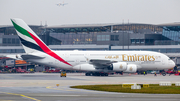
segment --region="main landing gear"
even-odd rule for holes
[[[88,72],[84,75],[89,76],[108,76],[108,73],[94,72],[96,73],[90,72]]]

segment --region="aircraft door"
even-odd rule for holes
[[[90,60],[90,54],[86,53],[85,52],[84,57],[85,57],[87,62]]]
[[[163,59],[162,61],[162,65],[165,65],[165,60]]]
[[[77,64],[75,65],[78,65],[80,61],[78,60],[80,59],[76,59],[75,63]]]
[[[65,53],[64,56],[65,54],[65,58],[69,58],[69,53]]]
[[[55,65],[59,64],[58,63],[58,60],[56,58],[55,60]]]

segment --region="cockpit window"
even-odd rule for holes
[[[171,60],[175,59],[175,57],[169,57],[168,61],[170,59]]]
[[[174,58],[168,58],[168,60],[172,60]]]

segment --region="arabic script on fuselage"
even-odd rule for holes
[[[155,59],[156,59],[154,55],[138,55],[136,54],[132,55],[122,54],[122,56],[114,55],[109,55],[105,56],[105,59],[120,59],[118,58],[122,57],[122,61],[155,61]]]

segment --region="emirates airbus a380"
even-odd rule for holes
[[[175,64],[170,58],[163,54],[157,52],[145,51],[54,51],[49,48],[34,32],[23,20],[15,18],[16,19],[11,19],[12,22],[15,28],[23,47],[26,53],[19,56],[23,59],[27,61],[36,63],[58,68],[67,70],[71,70],[86,71],[86,76],[94,75],[99,76],[108,76],[108,73],[115,72],[131,72],[131,73],[139,71],[152,70],[161,70],[173,68]]]

